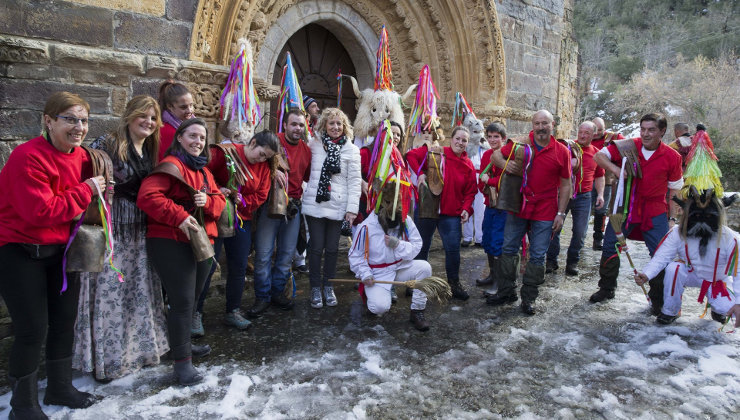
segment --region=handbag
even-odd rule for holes
[[[203,213],[201,208],[197,208],[193,215],[198,221],[199,229],[190,231],[190,243],[196,262],[201,262],[214,256],[215,252],[206,231],[204,227],[204,222]],[[192,195],[199,191],[187,183],[180,172],[179,168],[174,164],[170,162],[162,162],[154,168],[151,174],[160,173],[169,175],[181,182]],[[219,194],[221,193],[208,193],[211,195]]]

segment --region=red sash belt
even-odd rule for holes
[[[720,295],[729,298],[730,296],[725,284],[723,281],[719,280],[711,282],[705,279],[702,283],[698,300],[699,303],[703,303],[705,297],[707,293],[710,286],[712,287],[711,297],[715,300],[719,294]]]
[[[396,264],[402,261],[402,259],[400,259],[396,261],[391,263],[373,264],[369,264],[369,267],[373,269],[379,268],[383,268],[391,266]]]

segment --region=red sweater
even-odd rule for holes
[[[304,141],[300,141],[295,145],[290,144],[285,138],[285,133],[279,133],[278,136],[290,167],[288,175],[288,193],[289,197],[299,199],[302,197],[303,193],[302,183],[308,181],[310,176],[311,162],[311,152],[309,147]]]
[[[458,158],[449,146],[443,148],[442,167],[444,186],[441,194],[439,214],[447,216],[460,216],[463,210],[467,211],[469,215],[473,215],[473,203],[477,190],[477,174],[472,163],[464,151]],[[406,157],[409,168],[416,173],[424,172],[427,168],[428,164],[426,157],[427,153],[427,145],[408,151]]]
[[[144,179],[140,188],[137,201],[137,206],[148,215],[148,226],[147,237],[171,239],[186,243],[190,242],[178,227],[192,212],[195,207],[190,193],[182,183],[169,175],[157,173],[151,175]],[[204,219],[206,231],[212,243],[218,234],[216,222],[225,206],[225,198],[221,193],[210,171],[204,167],[203,172],[190,169],[176,157],[169,155],[164,158],[162,162],[170,162],[175,164],[188,184],[201,191],[205,186],[206,193],[215,193],[209,196],[204,207]]]
[[[576,180],[575,193],[581,193],[593,191],[594,180],[605,175],[604,169],[597,165],[593,158],[598,151],[598,149],[592,145],[587,146],[589,147],[582,147],[583,152],[581,170],[575,172]]]
[[[91,202],[93,191],[84,181],[92,175],[88,154],[80,147],[74,148],[71,153],[60,152],[44,138],[40,136],[14,148],[0,174],[0,246],[10,243],[24,243],[45,245],[66,244],[69,239],[70,229],[74,218],[82,213]]]
[[[251,220],[254,212],[260,206],[267,200],[271,185],[271,180],[269,162],[263,162],[253,165],[249,164],[244,151],[245,146],[240,144],[235,144],[238,155],[246,165],[253,178],[252,180],[247,175],[247,182],[241,187],[239,191],[243,198],[244,202],[237,202],[237,211],[243,220]],[[211,147],[211,159],[207,165],[207,167],[212,173],[217,184],[222,187],[226,186],[229,178],[229,174],[223,152],[218,147]]]
[[[161,162],[165,155],[165,153],[174,140],[174,136],[177,129],[168,123],[164,123],[160,130],[160,146],[159,151],[158,162]]]

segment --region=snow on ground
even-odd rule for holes
[[[740,333],[718,332],[719,323],[698,318],[703,308],[696,301],[697,291],[686,292],[682,317],[671,326],[658,326],[647,312],[648,306],[640,289],[629,280],[629,269],[624,263],[615,300],[591,306],[586,299],[595,289],[598,254],[584,250],[580,278],[548,275],[538,303],[541,312],[533,317],[522,316],[516,306],[490,308],[479,297],[480,291],[469,285],[473,297],[467,302],[432,306],[428,312],[433,329],[425,334],[414,332],[406,320],[408,300],[402,297],[392,312],[381,320],[369,320],[359,329],[347,323],[346,307],[331,317],[338,322],[307,328],[311,334],[320,334],[321,340],[297,336],[272,349],[273,358],[230,359],[230,352],[221,348],[204,361],[195,363],[207,378],[202,384],[190,387],[175,387],[169,363],[102,385],[85,376],[74,380],[78,387],[105,397],[85,411],[43,406],[53,419],[289,419],[444,418],[455,419],[502,418],[541,419],[562,418],[653,419],[737,418],[740,405]],[[482,250],[463,250],[472,267],[462,275],[470,284],[480,271],[472,261],[480,262]],[[630,247],[638,265],[644,264],[646,252],[642,244]],[[8,415],[9,394],[0,397],[0,418]],[[306,308],[306,317],[320,312]],[[258,330],[248,333],[260,341]],[[293,317],[305,316],[298,308]],[[41,382],[40,400],[46,383]]]

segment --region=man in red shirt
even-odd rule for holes
[[[310,172],[311,152],[304,139],[306,129],[306,120],[304,114],[299,109],[290,109],[283,123],[283,133],[278,133],[283,155],[289,166],[288,173],[276,172],[276,178],[282,179],[287,186],[287,192],[291,202],[289,209],[293,208],[295,212],[292,217],[280,219],[270,218],[265,203],[259,211],[254,238],[255,255],[254,270],[255,304],[246,312],[249,317],[257,317],[269,307],[271,303],[285,310],[291,309],[294,303],[283,295],[287,280],[291,274],[292,257],[295,251],[299,233],[301,214],[302,182],[308,180]],[[272,263],[272,255],[276,248],[274,263]]]
[[[553,126],[553,115],[544,109],[534,113],[532,120],[533,129],[529,134],[529,140],[524,142],[531,147],[531,162],[525,168],[526,181],[522,182],[523,206],[522,211],[508,213],[504,233],[503,253],[499,260],[501,276],[497,293],[487,298],[487,303],[495,306],[517,301],[516,288],[517,267],[519,262],[518,255],[524,235],[530,233],[529,260],[525,269],[521,291],[522,302],[520,308],[526,315],[535,315],[533,304],[538,295],[538,286],[544,282],[545,266],[545,255],[549,245],[551,236],[562,228],[566,209],[571,193],[571,164],[569,150],[552,136]],[[520,174],[523,166],[512,158],[508,162],[504,156],[509,156],[514,150],[515,143],[509,143],[493,153],[492,158],[495,165],[512,174]]]
[[[591,144],[595,128],[595,124],[587,120],[579,126],[577,142],[582,151],[581,168],[574,168],[574,193],[565,212],[572,211],[572,236],[567,252],[565,274],[571,276],[578,275],[577,266],[580,252],[583,246],[591,210],[592,195],[596,195],[596,208],[601,209],[604,205],[603,191],[604,187],[604,170],[595,163],[593,156],[599,151]],[[557,260],[560,250],[560,229],[553,234],[547,254],[546,272],[555,271],[558,267]]]
[[[629,215],[622,227],[622,232],[629,239],[644,240],[652,257],[663,237],[675,223],[675,217],[678,211],[677,205],[671,200],[670,207],[666,201],[668,190],[672,198],[683,186],[680,154],[661,141],[667,126],[666,118],[660,114],[647,114],[640,119],[640,138],[625,140],[634,142],[638,162],[643,177],[635,177],[632,198],[624,205],[629,207]],[[614,230],[610,223],[606,229],[599,273],[599,290],[590,297],[590,301],[594,303],[613,298],[619,272],[620,262],[615,246],[617,241]],[[598,152],[594,158],[599,166],[619,177],[623,157],[616,144],[611,144]],[[650,296],[654,314],[659,314],[663,304],[663,275],[661,274],[650,280]]]
[[[611,132],[605,130],[605,123],[603,118],[597,117],[592,120],[596,128],[594,134],[593,140],[591,144],[597,149],[597,151],[610,144],[614,141],[624,139],[623,134]],[[594,223],[593,244],[592,246],[594,250],[602,250],[602,245],[604,230],[604,225],[608,210],[608,205],[605,205],[600,208],[596,208],[596,195],[592,199],[592,205],[594,213]],[[612,189],[612,177],[610,173],[605,173],[604,199],[604,203],[609,203]]]

